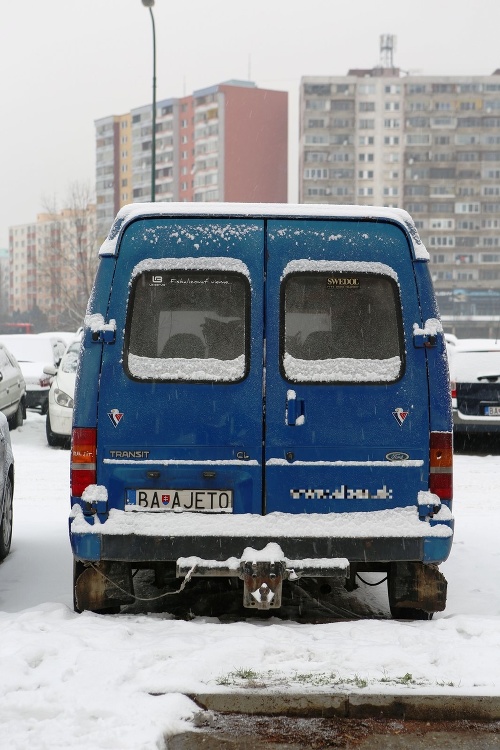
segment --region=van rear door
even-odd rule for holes
[[[123,509],[178,510],[249,513],[262,513],[262,453],[263,270],[264,222],[251,219],[174,218],[149,216],[132,222],[125,230],[120,245],[109,305],[109,316],[116,319],[116,342],[104,345],[98,409],[98,483],[108,487],[109,505]],[[116,357],[116,348],[124,353]]]
[[[388,221],[301,220],[268,222],[267,311],[266,422],[265,445],[266,475],[266,512],[317,513],[376,510],[416,504],[418,491],[427,488],[429,455],[429,398],[425,351],[413,346],[413,324],[422,325],[409,241],[401,227]]]

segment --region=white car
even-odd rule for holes
[[[7,417],[10,430],[22,426],[26,411],[26,387],[22,371],[14,356],[2,342],[0,342],[0,411]]]
[[[71,436],[74,393],[77,367],[80,348],[80,337],[69,345],[62,359],[58,369],[54,367],[45,367],[45,374],[53,377],[49,393],[46,426],[47,443],[51,446],[68,444]]]
[[[47,412],[48,394],[50,386],[50,377],[44,373],[44,367],[51,365],[57,367],[61,358],[56,350],[50,338],[44,338],[36,334],[10,334],[0,336],[0,341],[4,343],[14,356],[20,365],[26,385],[26,408],[40,408],[43,415]]]

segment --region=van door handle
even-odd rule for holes
[[[298,426],[304,423],[305,419],[305,403],[303,399],[298,399],[295,391],[291,389],[287,391],[285,417],[286,424],[290,426]]]

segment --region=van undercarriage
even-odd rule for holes
[[[356,576],[362,572],[378,572],[386,574],[390,609],[394,618],[429,619],[434,612],[445,610],[447,583],[434,562],[422,562],[426,545],[426,538],[406,539],[344,539],[282,539],[288,555],[276,541],[264,543],[262,539],[224,539],[224,546],[221,537],[183,539],[150,537],[146,538],[101,536],[100,559],[95,561],[75,559],[74,582],[76,610],[118,611],[121,606],[133,603],[138,597],[134,581],[137,570],[152,570],[157,589],[169,588],[168,592],[158,595],[166,597],[182,592],[194,578],[217,579],[231,579],[238,584],[244,609],[257,611],[281,609],[283,601],[283,585],[291,587],[307,579],[317,584],[317,596],[329,594],[333,588],[341,586],[350,592],[356,588]],[[194,548],[204,556],[183,556],[172,553]],[[126,548],[131,557],[135,552],[140,559],[118,560]],[[233,553],[221,560],[221,547]],[[168,549],[169,559],[161,555]],[[341,549],[344,555],[334,556]]]

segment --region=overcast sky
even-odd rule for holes
[[[434,75],[488,75],[500,66],[500,0],[395,0],[257,0],[247,3],[230,0],[156,0],[155,13],[157,45],[157,100],[182,95],[230,79],[252,79],[259,86],[290,91],[290,200],[296,200],[298,91],[302,75],[346,75],[348,68],[375,66],[379,61],[379,35],[387,33],[397,35],[395,64],[407,72]],[[94,120],[112,114],[120,114],[152,101],[152,32],[149,13],[140,0],[2,0],[0,24],[0,248],[8,245],[8,226],[33,222],[48,197],[63,205],[72,183],[95,184]]]

